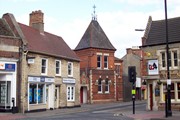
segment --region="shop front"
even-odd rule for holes
[[[144,78],[147,82],[147,104],[146,108],[149,110],[153,110],[154,111],[158,110],[159,99],[160,95],[158,89],[159,91],[159,84],[158,86],[157,82],[160,78],[159,77],[158,60],[148,60],[148,76],[144,77]]]
[[[16,102],[17,100],[16,95],[16,91],[17,77],[16,62],[8,62],[0,61],[0,111],[9,111],[13,108],[11,107],[16,107],[17,109]]]
[[[75,88],[75,79],[73,78],[63,78],[63,83],[65,87],[64,89],[66,89],[66,98],[64,98],[64,102],[65,100],[67,104],[66,105],[67,107],[71,107],[75,106],[75,100],[76,102],[75,97],[76,96],[75,93],[76,95]]]
[[[28,76],[28,111],[36,111],[50,109],[54,109],[55,90],[54,79],[53,77],[37,76]]]

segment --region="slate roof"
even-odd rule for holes
[[[102,49],[115,50],[113,51],[117,50],[115,48],[111,43],[108,38],[99,24],[96,20],[92,20],[89,25],[80,41],[75,49],[75,51],[78,50],[90,48],[95,48]]]
[[[21,28],[24,35],[28,43],[28,51],[34,52],[36,53],[40,53],[53,56],[59,57],[72,60],[79,61],[81,61],[80,60],[75,53],[65,42],[62,38],[62,37],[57,36],[53,34],[47,32],[41,33],[36,29],[26,25],[19,23],[20,28]]]
[[[149,33],[148,33],[146,41],[142,47],[145,46],[156,45],[165,44],[166,42],[166,33],[165,24],[165,20],[159,20],[157,21],[151,21],[151,24],[149,29]],[[173,43],[180,42],[180,17],[178,17],[174,18],[168,19],[168,41],[169,43]]]
[[[11,30],[9,26],[4,19],[0,19],[0,35],[9,36],[14,36],[12,31]]]

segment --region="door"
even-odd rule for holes
[[[49,93],[49,86],[47,84],[46,89],[46,108],[49,109],[49,97],[48,99]]]
[[[84,104],[87,103],[87,87],[83,87],[83,102]]]
[[[80,101],[82,105],[83,102],[83,87],[81,87],[80,92]]]
[[[55,107],[54,105],[55,108],[59,108],[59,87],[57,86],[55,88],[55,92],[54,103]]]
[[[0,81],[0,107],[5,109],[10,108],[11,104],[10,106],[11,102],[11,91],[10,93],[11,89],[11,82],[9,81]]]
[[[153,88],[152,84],[149,85],[150,91],[150,110],[153,110]]]
[[[81,87],[80,92],[80,100],[82,104],[87,103],[87,87],[83,86],[85,87]]]

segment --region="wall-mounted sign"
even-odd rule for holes
[[[71,78],[63,78],[63,83],[75,83],[75,79]]]
[[[151,75],[155,75],[159,74],[158,65],[158,60],[149,60],[148,63],[148,74]]]
[[[34,59],[28,59],[27,62],[28,60],[28,64],[34,64]]]
[[[0,70],[4,70],[5,68],[5,63],[0,63]]]
[[[29,76],[28,78],[28,82],[40,82],[53,83],[54,82],[54,78],[52,77],[36,76],[38,77],[34,76]]]
[[[0,70],[9,71],[15,71],[16,65],[12,63],[10,63],[0,62]]]

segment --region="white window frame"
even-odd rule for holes
[[[110,91],[109,92],[110,87],[109,80],[107,79],[105,79],[105,93],[109,93]],[[107,88],[109,90],[106,90],[106,86]],[[106,84],[107,81],[108,84]]]
[[[41,61],[41,75],[47,75],[48,67],[48,59],[44,58],[42,58]],[[45,60],[46,61],[45,68],[45,73],[42,73],[42,68],[45,66],[42,66],[42,61]]]
[[[69,77],[73,77],[73,63],[72,62],[68,62],[67,68],[68,76]],[[69,68],[69,64],[71,64],[71,67]],[[69,70],[70,68],[70,70],[71,71],[69,75]]]
[[[179,58],[178,60],[179,56],[178,57],[179,53],[178,49],[171,49],[169,50],[171,57],[170,55],[171,61],[170,60],[171,64],[170,62],[171,66],[168,68],[173,69],[178,69],[179,63],[178,64]],[[165,50],[160,50],[159,52],[161,57],[160,58],[160,63],[161,61],[160,66],[160,70],[166,70],[167,69],[166,65],[167,67],[167,55]],[[174,66],[174,52],[178,53],[177,54],[177,66]],[[165,53],[165,67],[162,66],[162,53]]]
[[[97,69],[101,69],[102,67],[102,55],[97,55]],[[98,61],[98,57],[100,57],[100,61]],[[100,66],[98,66],[98,63],[100,63]]]
[[[67,101],[75,101],[75,86],[73,85],[67,85]]]
[[[32,105],[35,104],[45,104],[46,102],[46,84],[34,83],[28,83],[28,100],[28,104]],[[36,93],[38,93],[38,91],[39,85],[43,85],[43,94],[42,103],[39,103],[38,100],[38,94],[36,94],[36,99],[37,99],[36,103],[29,103],[30,102],[29,98],[30,92],[29,94],[30,86],[31,84],[36,85]]]
[[[55,72],[56,76],[61,76],[61,60],[55,60]],[[59,69],[59,73],[57,75],[56,70]],[[59,66],[56,65],[56,62],[59,62]]]
[[[103,88],[102,85],[102,80],[100,79],[98,79],[98,93],[102,93],[103,90],[102,89]],[[101,91],[99,91],[99,86],[100,88],[101,86]],[[99,81],[101,81],[101,84],[99,84]]]

